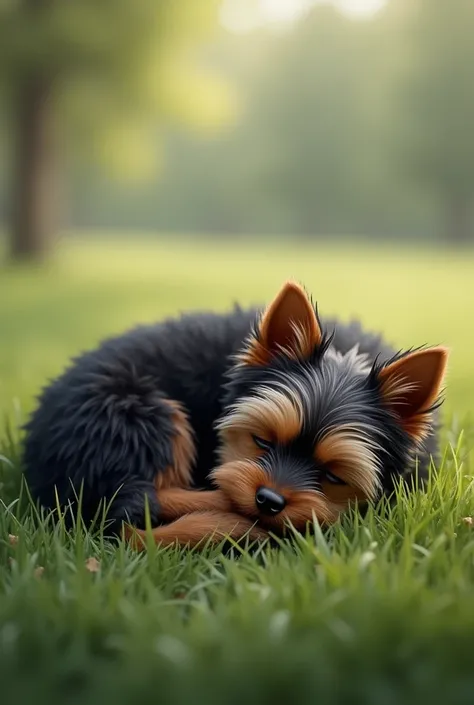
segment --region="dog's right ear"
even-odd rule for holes
[[[430,430],[432,409],[440,399],[441,389],[445,378],[449,354],[448,348],[443,347],[436,347],[416,351],[403,356],[399,359],[383,367],[378,374],[378,380],[382,397],[386,406],[396,415],[408,434],[418,441],[422,440]]]
[[[273,357],[283,354],[291,358],[304,360],[309,358],[322,339],[322,333],[316,312],[308,296],[302,287],[292,282],[287,282],[267,309],[262,316],[256,329],[250,338],[244,351],[240,356],[240,361],[247,365],[267,365]]]

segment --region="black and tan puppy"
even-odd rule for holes
[[[229,534],[237,538],[247,531],[255,538],[266,535],[266,530],[281,534],[288,523],[301,530],[315,517],[323,524],[332,523],[351,501],[368,502],[393,488],[394,479],[412,472],[416,458],[422,475],[437,452],[436,417],[448,357],[446,349],[437,347],[398,353],[377,336],[364,332],[358,324],[340,325],[333,321],[322,322],[304,289],[288,282],[265,311],[237,309],[227,314],[198,313],[136,329],[102,343],[98,349],[79,356],[64,374],[43,391],[38,407],[27,424],[24,456],[26,477],[33,496],[46,508],[71,504],[82,490],[82,517],[89,523],[103,501],[111,503],[109,510],[113,530],[118,531],[124,521],[139,529],[144,527],[145,503],[149,506],[156,542],[194,544],[209,537]]]

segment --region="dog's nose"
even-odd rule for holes
[[[272,489],[265,487],[260,487],[256,493],[256,505],[260,512],[267,515],[276,515],[284,509],[286,505],[286,501],[284,497]]]

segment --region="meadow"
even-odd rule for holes
[[[193,703],[247,705],[281,702],[310,703],[419,704],[421,698],[445,705],[472,704],[474,689],[474,525],[474,492],[470,457],[474,444],[470,415],[474,393],[474,369],[471,363],[474,255],[433,249],[349,244],[343,246],[271,241],[113,238],[87,236],[62,242],[51,262],[41,268],[0,266],[0,687],[1,703],[116,703]],[[151,548],[142,556],[77,527],[73,533],[38,520],[21,490],[21,427],[42,385],[63,369],[69,357],[128,327],[191,309],[225,310],[236,301],[242,304],[265,303],[288,277],[300,280],[312,293],[322,314],[361,319],[368,328],[383,332],[398,348],[441,343],[452,348],[442,432],[443,459],[433,472],[427,492],[408,495],[400,488],[395,504],[373,507],[363,519],[351,513],[328,533],[296,538],[293,544],[250,554],[236,547],[228,556],[213,548],[200,553]]]

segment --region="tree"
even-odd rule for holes
[[[265,193],[273,211],[288,230],[304,234],[353,232],[354,225],[365,205],[363,201],[371,191],[370,185],[380,150],[371,148],[378,140],[377,131],[379,72],[373,70],[374,52],[378,52],[377,35],[373,23],[352,22],[331,7],[317,6],[297,24],[293,31],[275,43],[272,59],[255,93],[254,117],[256,129],[260,130],[260,164],[255,166],[255,183],[265,184]]]
[[[7,111],[6,125],[11,138],[11,252],[14,258],[41,258],[47,255],[59,225],[61,170],[63,164],[74,152],[91,155],[117,167],[116,158],[127,156],[126,171],[138,165],[142,170],[153,155],[145,139],[155,131],[157,121],[193,121],[204,125],[224,119],[230,104],[223,86],[202,70],[192,52],[217,17],[217,0],[132,0],[82,0],[76,3],[57,0],[5,0],[0,7],[0,89]],[[192,96],[200,92],[198,112]]]
[[[474,64],[474,44],[472,37],[474,22],[474,3],[470,0],[421,0],[413,27],[412,64],[407,80],[403,107],[405,123],[403,159],[408,167],[410,175],[431,192],[442,205],[446,226],[446,235],[453,244],[464,245],[473,239],[472,205],[474,194],[474,83],[472,79],[472,68]]]

